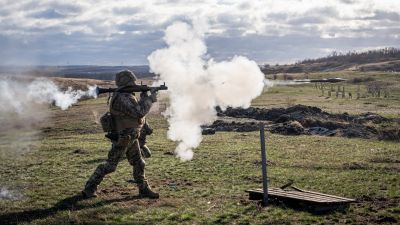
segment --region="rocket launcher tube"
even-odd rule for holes
[[[139,84],[141,85],[136,85],[128,86],[120,88],[103,88],[97,87],[96,90],[96,94],[99,95],[105,93],[115,92],[126,93],[141,92],[145,92],[149,91],[152,92],[156,92],[160,90],[168,90],[168,87],[164,84],[155,87],[151,87],[147,85]]]

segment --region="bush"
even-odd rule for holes
[[[350,82],[355,84],[358,83],[368,82],[375,81],[375,79],[371,77],[364,77],[366,78],[362,77],[355,77],[357,78],[353,78]]]

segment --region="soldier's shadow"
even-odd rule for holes
[[[141,198],[138,196],[129,196],[122,198],[111,199],[105,200],[100,201],[93,204],[77,204],[84,199],[79,193],[78,195],[72,196],[59,201],[53,207],[49,208],[41,209],[27,210],[19,212],[14,212],[2,214],[0,216],[0,224],[5,225],[18,224],[26,222],[30,222],[39,219],[44,219],[57,213],[61,211],[72,210],[76,211],[88,208],[92,208],[99,207],[116,202],[121,202],[133,200]]]

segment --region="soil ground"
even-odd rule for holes
[[[358,115],[349,115],[348,113],[338,114],[333,114],[322,111],[321,108],[302,105],[296,105],[285,108],[273,108],[269,109],[250,107],[246,109],[238,108],[229,108],[225,110],[218,110],[219,120],[215,121],[212,125],[206,126],[204,128],[203,134],[212,134],[218,131],[228,131],[247,132],[259,130],[260,125],[263,123],[270,132],[290,135],[302,135],[300,134],[331,136],[340,136],[352,138],[356,137],[363,138],[377,138],[381,140],[387,140],[400,141],[400,119],[387,118],[375,113],[365,113]]]

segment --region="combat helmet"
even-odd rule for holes
[[[115,76],[115,82],[118,87],[134,85],[137,78],[133,72],[129,70],[123,70],[125,71],[118,72]]]

